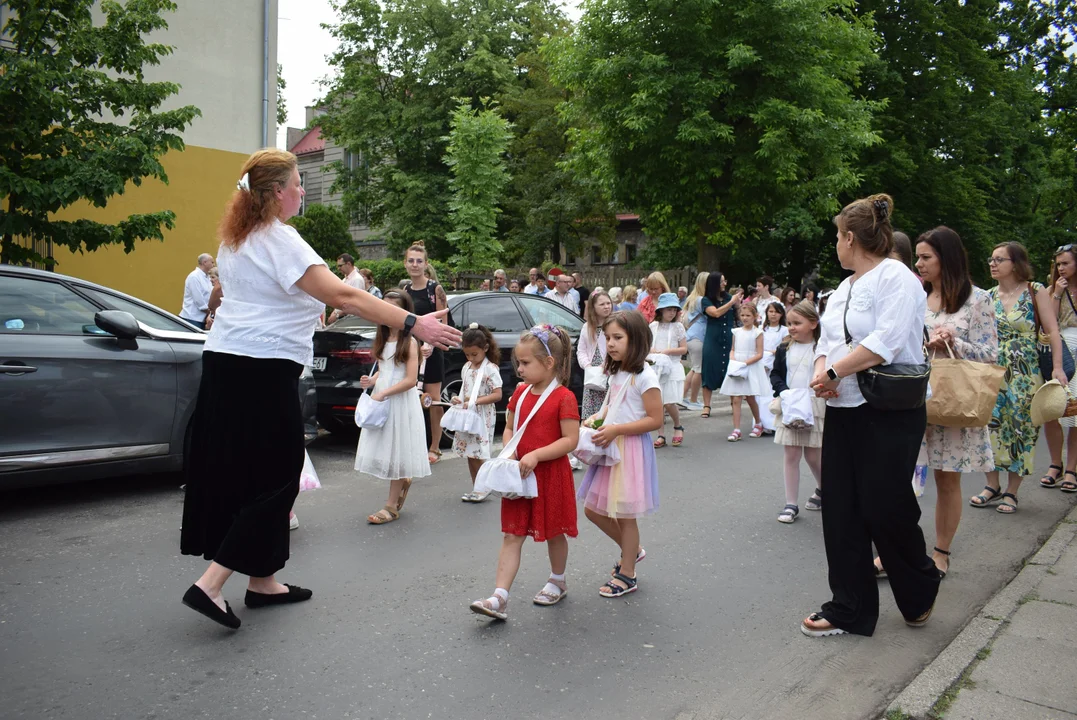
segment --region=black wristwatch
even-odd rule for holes
[[[828,378],[832,381],[836,381],[840,380],[840,379],[833,367],[827,369],[826,373]]]
[[[417,316],[409,313],[405,320],[404,326],[402,331],[405,336],[411,333],[415,325],[417,320]]]

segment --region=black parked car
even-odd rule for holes
[[[354,409],[360,392],[359,379],[370,370],[374,360],[372,349],[376,328],[369,321],[353,316],[347,316],[314,335],[314,372],[318,402],[317,418],[321,426],[334,433],[355,434]],[[499,430],[503,425],[505,409],[518,380],[512,364],[512,351],[522,331],[538,324],[556,325],[565,329],[576,345],[584,319],[555,302],[534,295],[498,292],[478,292],[448,296],[448,304],[457,327],[464,328],[475,322],[490,329],[502,351],[500,367],[503,383],[503,400],[497,404]],[[460,393],[462,368],[468,363],[461,349],[445,352],[445,379],[442,389],[442,400],[447,401]],[[573,353],[570,387],[579,401],[582,397],[583,375]],[[451,435],[446,432],[441,445],[451,444]]]

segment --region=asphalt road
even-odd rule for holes
[[[468,601],[490,594],[500,538],[498,502],[468,505],[458,499],[469,486],[465,462],[448,459],[413,487],[401,521],[382,527],[367,526],[365,516],[385,503],[386,486],[351,470],[354,447],[323,437],[310,450],[325,487],[301,494],[296,506],[302,527],[292,534],[292,558],[280,579],[311,587],[315,598],[305,605],[252,611],[242,607],[243,579],[231,580],[225,593],[244,623],[237,633],[226,631],[181,606],[180,597],[205,564],[177,553],[182,499],[176,478],[162,476],[0,494],[0,717],[5,718],[516,718],[861,718],[870,718],[957,634],[976,609],[1013,576],[1075,500],[1027,480],[1016,516],[967,508],[935,614],[926,629],[907,628],[883,584],[883,614],[874,637],[805,638],[798,622],[828,597],[819,513],[804,512],[791,527],[775,522],[783,501],[780,451],[769,439],[727,444],[728,415],[704,421],[691,414],[685,447],[659,451],[662,509],[640,525],[648,557],[639,567],[640,592],[617,601],[596,594],[618,552],[580,513],[580,537],[570,545],[568,597],[558,606],[542,609],[529,603],[549,572],[544,546],[527,541],[507,623],[494,623],[468,612]],[[932,544],[934,494],[930,481],[922,521]],[[983,476],[967,476],[964,490],[969,496],[982,485]],[[803,482],[801,504],[813,485]]]

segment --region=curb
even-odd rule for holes
[[[1023,598],[1036,588],[1047,575],[1047,569],[1055,563],[1077,535],[1077,507],[1055,526],[1048,540],[1026,563],[1020,572],[990,600],[969,622],[956,637],[889,705],[886,718],[908,718],[912,720],[932,720],[936,717],[932,711],[938,701],[955,687],[988,646],[992,643],[1017,610]]]

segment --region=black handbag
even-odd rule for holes
[[[1049,340],[1045,343],[1041,341],[1042,326],[1040,320],[1035,294],[1030,283],[1028,289],[1033,306],[1039,368],[1044,382],[1049,381],[1053,374],[1053,352]],[[1068,379],[1073,379],[1075,370],[1075,364],[1073,356],[1066,343],[1060,337],[1063,371]],[[1067,292],[1071,306],[1073,308],[1073,301]],[[1061,298],[1059,304],[1061,310]]]
[[[929,384],[931,365],[926,360],[928,356],[926,346],[927,330],[925,325],[924,332],[924,352],[925,362],[920,364],[893,363],[871,367],[856,374],[859,388],[867,403],[874,409],[890,411],[915,409],[925,406]],[[852,291],[846,299],[843,323],[847,346],[852,349],[852,338],[847,326],[847,317],[849,301]]]

